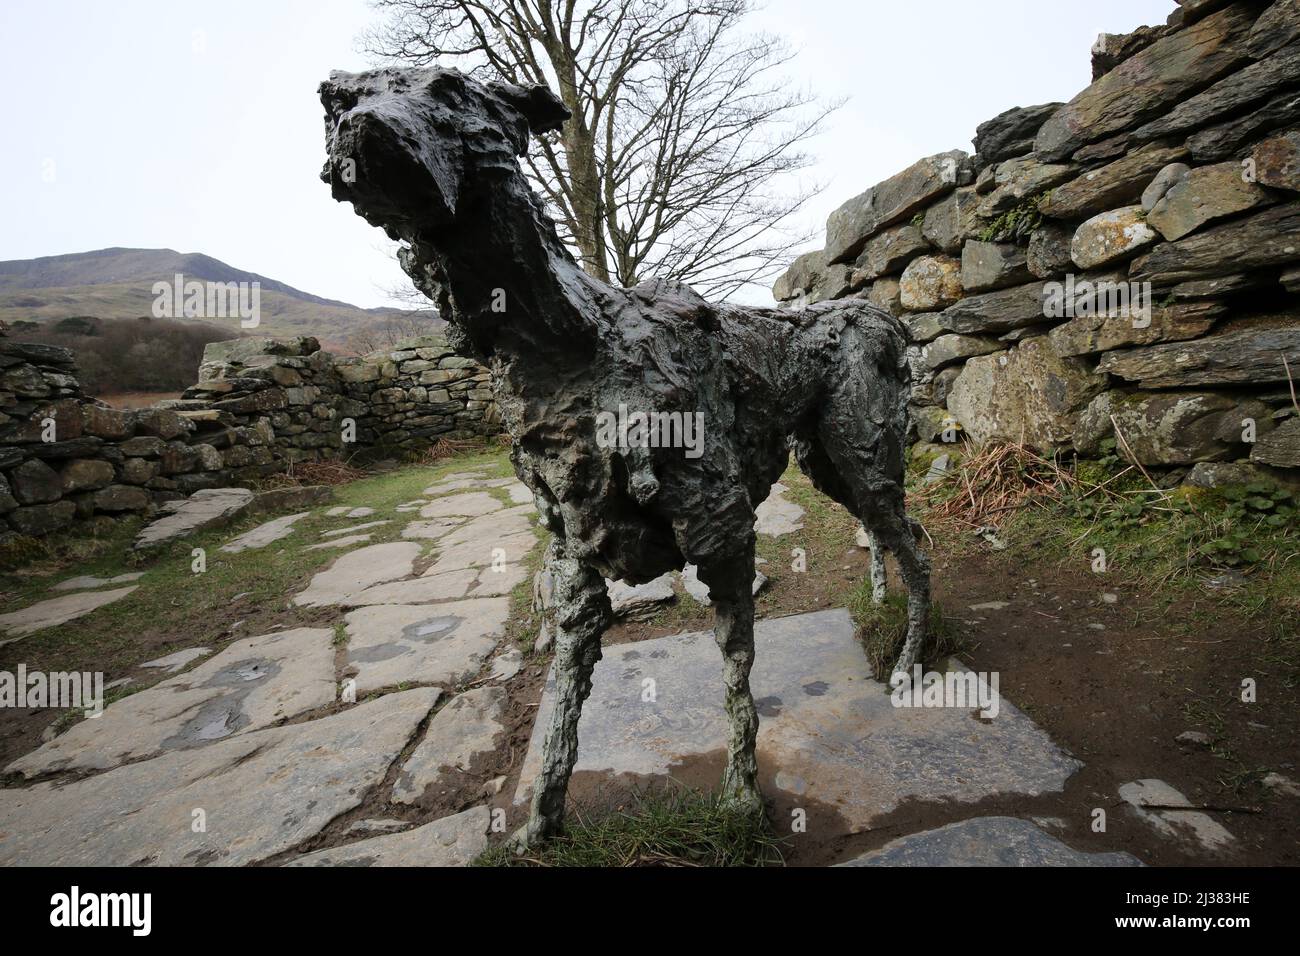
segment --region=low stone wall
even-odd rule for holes
[[[321,350],[316,339],[239,339],[208,345],[197,383],[180,398],[137,411],[116,410],[82,394],[77,378],[74,355],[64,348],[0,340],[0,542],[20,536],[36,537],[67,527],[79,519],[110,520],[124,514],[138,513],[205,488],[244,484],[304,461],[383,455],[419,450],[439,438],[486,436],[501,431],[488,370],[432,339],[415,339],[362,358],[339,358]]]
[[[1300,421],[1287,378],[1300,369],[1300,0],[1185,0],[1164,25],[1099,39],[1093,58],[1094,83],[1070,101],[1009,110],[977,128],[973,155],[958,150],[925,159],[844,204],[828,218],[825,249],[800,257],[773,287],[774,297],[791,309],[819,300],[861,295],[903,319],[913,339],[913,426],[921,442],[1003,439],[1094,456],[1112,447],[1147,466],[1177,470],[1203,463],[1236,462],[1198,471],[1246,479],[1259,470],[1300,468]]]

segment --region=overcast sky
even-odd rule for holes
[[[369,65],[357,48],[357,35],[375,16],[363,0],[0,0],[0,81],[8,91],[0,163],[0,259],[28,258],[114,246],[159,247],[203,253],[313,293],[366,306],[389,304],[386,290],[406,279],[388,254],[383,235],[331,198],[317,176],[323,161],[323,119],[315,88],[332,68],[359,70]],[[789,70],[791,82],[848,102],[810,149],[819,159],[811,175],[829,187],[807,211],[807,221],[819,230],[832,208],[922,156],[969,146],[976,124],[1014,106],[1069,99],[1090,82],[1089,49],[1099,32],[1125,33],[1139,25],[1164,22],[1171,0],[770,0],[753,25],[783,35],[801,51]]]

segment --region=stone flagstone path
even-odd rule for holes
[[[531,494],[518,481],[469,472],[447,476],[392,514],[341,506],[322,512],[343,523],[312,541],[294,531],[308,511],[273,519],[229,541],[222,550],[233,554],[270,545],[341,551],[291,602],[329,622],[236,639],[219,652],[189,647],[140,666],[169,674],[162,682],[110,704],[99,718],[83,720],[4,768],[29,782],[0,790],[0,865],[238,865],[270,860],[298,866],[466,865],[487,848],[490,813],[485,804],[417,825],[402,814],[445,791],[502,743],[510,700],[504,685],[526,665],[522,651],[505,643],[510,590],[527,579],[525,560],[538,545]],[[835,808],[853,830],[864,830],[907,799],[977,801],[993,795],[1057,792],[1080,765],[1005,700],[995,720],[977,720],[968,711],[894,709],[883,686],[873,681],[846,611],[833,610],[759,622],[753,684],[760,711],[759,763],[774,774],[762,786]],[[710,633],[693,633],[606,647],[580,727],[579,771],[666,777],[691,760],[721,753],[725,742],[719,655]],[[977,817],[896,840],[846,865],[1133,865],[1127,854],[1080,854],[1027,820]],[[71,619],[149,586],[147,575],[72,579],[55,586],[58,596],[0,617],[0,631],[12,640]],[[1158,780],[1141,780],[1120,789],[1130,812],[1168,836],[1222,847],[1233,836],[1189,807],[1182,796]],[[688,571],[636,587],[609,582],[617,615],[646,616],[677,597],[676,584],[704,604],[709,596]],[[759,511],[758,533],[779,537],[799,531],[804,511],[778,485]],[[514,801],[526,801],[553,703],[553,679],[547,679]],[[243,498],[215,496],[163,519],[168,534],[182,518],[200,523]],[[296,850],[365,802],[368,816],[329,832],[339,845],[295,855]],[[401,539],[370,545],[370,533],[397,520]],[[485,803],[507,780],[500,776],[482,789]]]

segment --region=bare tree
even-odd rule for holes
[[[384,19],[363,38],[367,52],[389,61],[456,66],[479,75],[520,84],[545,84],[555,90],[574,116],[559,132],[546,134],[526,160],[533,182],[547,201],[563,237],[591,276],[630,287],[646,277],[687,281],[709,297],[726,297],[744,286],[768,281],[811,236],[792,230],[791,219],[816,191],[795,181],[811,160],[800,148],[836,107],[791,89],[780,72],[793,55],[777,37],[742,33],[741,22],[750,9],[749,0],[422,0],[372,0]]]

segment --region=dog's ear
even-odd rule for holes
[[[570,118],[571,114],[558,97],[545,85],[537,85],[526,87],[504,84],[498,88],[498,92],[516,109],[521,113],[527,122],[532,133],[537,134],[557,130]]]

